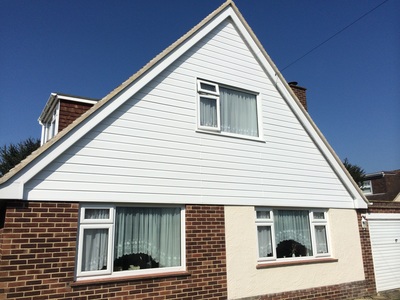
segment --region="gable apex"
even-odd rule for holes
[[[258,39],[237,8],[233,1],[227,1],[174,43],[154,58],[140,70],[106,96],[85,113],[56,136],[0,180],[0,185],[17,175],[15,182],[23,185],[31,179],[53,161],[92,130],[96,126],[150,83],[153,79],[170,66],[195,45],[209,34],[223,22],[227,20],[232,23],[259,65],[272,83],[315,144],[320,150],[322,154],[354,200],[354,207],[365,206],[364,199],[344,169],[340,161],[334,152],[302,106],[290,87],[266,52]],[[23,199],[23,189],[16,189],[20,192],[14,197]]]

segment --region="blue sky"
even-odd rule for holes
[[[390,0],[296,63],[282,71],[286,66],[384,1],[382,0],[337,0],[333,1],[307,0],[302,1],[286,0],[237,0],[235,3],[287,81],[296,81],[307,89],[309,113],[336,152],[342,160],[347,157],[351,163],[357,164],[369,172],[400,168],[400,17],[400,1]],[[0,0],[0,146],[21,141],[29,137],[40,137],[40,127],[37,120],[51,92],[57,92],[94,98],[102,98],[224,2],[215,0],[125,1],[29,0]]]

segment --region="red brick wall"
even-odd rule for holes
[[[361,222],[362,214],[371,213],[400,213],[400,202],[380,201],[374,201],[372,206],[371,204],[367,210],[358,210],[357,212],[362,250],[364,269],[365,276],[367,284],[369,294],[373,294],[376,293],[376,286],[374,270],[371,244],[369,231],[368,228],[362,228]]]
[[[289,83],[289,85],[294,93],[296,95],[300,102],[302,104],[306,111],[308,110],[307,105],[306,92],[306,88],[298,86],[297,83]]]
[[[385,172],[385,176],[376,178],[371,178],[371,182],[372,186],[373,194],[367,196],[368,199],[372,201],[387,200],[391,201],[395,199],[395,198],[400,192],[400,171],[398,170],[389,172]]]
[[[59,132],[65,128],[80,116],[93,106],[93,104],[85,103],[79,103],[74,101],[62,100],[60,101],[59,124],[58,130]]]
[[[4,227],[0,229],[0,299],[125,299],[227,299],[227,293],[224,218],[224,206],[214,206],[190,205],[186,206],[186,247],[187,273],[162,277],[123,280],[106,282],[74,283],[74,276],[78,214],[78,204],[71,203],[33,202],[11,201],[7,203]]]

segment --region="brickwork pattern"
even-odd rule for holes
[[[161,277],[138,278],[128,278],[117,281],[93,281],[89,283],[74,283],[74,278],[78,216],[78,203],[31,202],[11,201],[7,203],[4,227],[0,229],[0,299],[22,299],[26,300],[53,299],[195,299],[227,299],[226,263],[224,217],[224,206],[216,206],[190,205],[186,206],[186,257],[187,273]]]
[[[400,170],[396,170],[394,171],[386,172],[384,177],[376,178],[371,178],[371,181],[373,193],[372,195],[367,195],[367,198],[372,201],[383,200],[391,201],[395,199],[395,198],[400,192]]]
[[[79,103],[72,101],[65,100],[61,100],[60,103],[59,121],[58,130],[60,132],[89,109],[93,106],[93,104],[85,103]]]
[[[289,84],[292,90],[299,100],[301,104],[302,104],[306,111],[308,110],[307,105],[306,92],[306,88],[301,87],[296,85],[290,84]]]
[[[400,202],[380,201],[374,201],[372,206],[371,204],[366,210],[358,210],[357,213],[362,251],[365,277],[367,285],[367,290],[369,295],[376,293],[376,286],[374,269],[371,243],[369,231],[366,227],[366,229],[362,228],[361,221],[363,214],[372,213],[400,213]]]

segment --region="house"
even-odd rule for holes
[[[269,299],[345,299],[375,292],[372,261],[365,259],[364,245],[370,246],[363,219],[368,208],[367,201],[292,90],[297,84],[286,82],[233,2],[227,1],[120,86],[92,106],[61,131],[59,119],[52,99],[39,120],[44,124],[54,123],[54,135],[44,133],[43,146],[0,179],[1,222],[0,231],[1,271],[0,298],[27,299]],[[53,96],[60,99],[67,95]]]
[[[382,200],[393,201],[397,198],[399,198],[400,192],[400,170],[393,170],[391,171],[384,171],[373,173],[366,174],[365,179],[361,188],[368,200],[373,201],[378,200]]]

